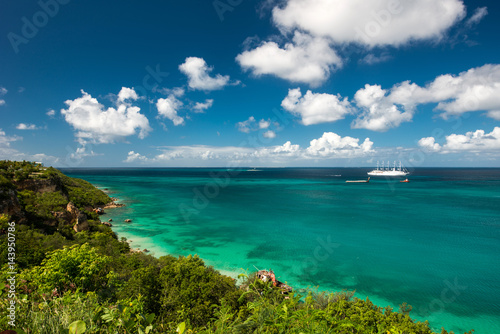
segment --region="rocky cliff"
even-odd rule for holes
[[[99,215],[93,210],[114,202],[109,196],[86,181],[66,176],[58,170],[53,168],[45,168],[34,163],[22,162],[0,161],[0,213],[8,216],[10,220],[15,221],[20,224],[34,224],[41,228],[54,228],[58,229],[65,226],[72,226],[74,231],[79,232],[89,229],[89,220],[100,224]]]

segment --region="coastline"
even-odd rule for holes
[[[162,256],[170,255],[175,257],[188,255],[165,251],[165,247],[157,246],[150,237],[141,237],[125,231],[119,231],[121,226],[130,226],[123,221],[123,215],[121,219],[116,221],[120,224],[114,224],[111,228],[118,238],[125,237],[130,246],[130,252],[143,252],[143,249],[147,249],[147,254],[158,258]],[[230,277],[237,281],[239,275],[243,273],[248,274],[258,270],[255,268],[240,268],[232,270],[226,267],[222,267],[217,266],[216,261],[211,261],[210,258],[199,256],[207,266],[211,266],[217,271],[223,275]],[[342,287],[332,287],[328,286],[292,284],[293,290],[302,294],[309,290],[317,292],[340,292],[347,290]],[[397,311],[398,306],[379,296],[371,295],[354,290],[355,296],[360,299],[365,300],[370,299],[377,307],[391,307]],[[110,214],[118,208],[127,208],[128,206],[122,202],[128,200],[121,197],[111,197],[121,205],[114,207],[109,207],[114,210]],[[430,319],[420,316],[413,315],[412,317],[415,321],[419,321],[423,322]],[[440,332],[442,325],[436,327],[430,326],[436,332]],[[129,216],[133,223],[141,217]],[[106,187],[106,194],[116,194]],[[286,277],[283,277],[284,281],[288,284]],[[120,217],[120,213],[116,213],[116,216]],[[198,255],[196,252],[189,255]]]
[[[125,231],[120,231],[121,224],[134,224],[134,221],[138,218],[132,215],[128,218],[132,221],[128,223],[124,221],[121,215],[115,211],[116,209],[127,208],[126,199],[114,196],[115,192],[108,187],[96,184],[94,186],[110,196],[113,201],[107,204],[103,209],[112,209],[109,211],[105,211],[105,215],[109,214],[112,221],[111,230],[116,234],[119,239],[124,237],[130,246],[130,252],[141,252],[158,258],[162,256],[170,255],[176,257],[184,255],[166,251],[164,247],[158,246],[147,237],[141,237]],[[243,273],[249,273],[254,270],[251,269],[247,272],[242,268],[222,268],[217,266],[216,262],[204,257],[201,257],[207,266],[211,266],[221,274],[232,278],[238,281],[238,276]],[[120,217],[120,219],[116,219],[116,217]],[[190,255],[197,255],[196,253]]]
[[[109,210],[108,214],[113,217],[120,216],[133,219],[132,224],[124,224],[122,219],[115,219],[116,223],[111,229],[120,237],[125,237],[132,242],[132,247],[142,249],[146,247],[151,250],[151,255],[158,257],[165,255],[180,256],[185,256],[189,254],[198,254],[206,264],[214,267],[217,271],[234,278],[244,271],[239,268],[253,270],[253,266],[247,264],[252,262],[244,254],[260,245],[254,242],[251,247],[235,249],[238,253],[233,253],[234,243],[240,243],[240,239],[235,239],[223,244],[225,233],[218,233],[219,230],[233,231],[233,227],[239,229],[242,225],[236,225],[228,227],[227,222],[232,220],[221,219],[221,215],[214,215],[215,207],[211,203],[210,210],[199,216],[201,220],[194,221],[189,225],[178,219],[178,204],[192,200],[192,191],[193,187],[200,187],[206,182],[202,179],[194,181],[181,188],[169,178],[164,178],[156,180],[146,179],[145,182],[165,182],[163,187],[157,189],[138,185],[143,181],[134,177],[132,187],[129,183],[122,185],[116,182],[109,184],[119,197],[118,202],[126,203],[128,211],[121,212],[120,208]],[[464,329],[476,329],[476,333],[485,333],[484,328],[489,328],[488,322],[493,323],[495,317],[485,313],[481,315],[482,320],[476,317],[461,316],[453,311],[461,304],[452,304],[446,303],[441,312],[420,312],[421,306],[414,307],[419,301],[419,296],[414,299],[396,297],[396,302],[388,302],[389,298],[384,297],[406,292],[410,290],[403,286],[395,288],[392,293],[384,293],[382,289],[380,297],[370,289],[365,291],[358,280],[369,274],[375,275],[374,271],[366,273],[352,272],[352,268],[375,269],[371,266],[367,267],[365,258],[371,258],[373,254],[361,252],[361,268],[354,262],[345,265],[337,266],[342,274],[353,275],[352,280],[347,277],[338,277],[332,276],[330,281],[321,280],[312,281],[320,287],[320,291],[340,291],[344,289],[357,291],[356,296],[361,299],[368,297],[376,305],[382,307],[390,304],[395,310],[399,309],[397,303],[405,301],[414,306],[411,318],[421,321],[429,320],[434,331],[439,331],[442,326],[457,333]],[[437,285],[434,290],[423,289],[424,294],[431,296],[424,306],[428,306],[433,298],[439,298],[441,290],[445,288],[444,282],[455,278],[454,274],[444,272],[443,276],[436,276],[427,286]],[[251,256],[258,268],[278,268],[273,259],[274,253],[268,257],[263,254],[254,252]],[[336,252],[335,257],[342,257],[346,245],[350,246],[356,240],[365,236],[350,235],[344,242],[340,253]],[[412,184],[411,192],[427,192],[427,179],[422,176],[422,182]],[[413,247],[416,243],[410,239],[394,239],[392,233],[385,238],[397,245],[400,241]],[[278,270],[278,274],[285,280],[297,281],[293,275],[284,274],[285,270]],[[389,218],[384,221],[391,222],[388,227],[391,231],[398,230],[401,226],[393,225],[399,221]],[[372,238],[364,238],[370,243],[359,248],[360,252],[374,246],[371,242]],[[390,280],[395,280],[388,274],[383,273],[373,277]],[[248,221],[254,216],[249,215],[237,220],[238,224]],[[373,192],[385,189],[383,183],[379,182]],[[368,205],[372,205],[373,215],[379,211],[373,211],[373,205],[378,203],[371,197]],[[136,186],[138,190],[145,189],[138,197],[134,197]],[[257,239],[261,235],[252,233],[250,241]],[[429,174],[428,179],[435,183],[436,181],[434,174]],[[303,287],[299,284],[290,284],[299,291]],[[428,271],[433,270],[440,274],[440,268],[429,267]],[[295,266],[289,259],[284,259],[289,267]],[[327,187],[333,190],[341,186],[334,184]],[[177,194],[170,194],[180,190],[181,197],[177,201]],[[232,217],[233,211],[223,212],[228,217]],[[104,179],[100,179],[96,184],[107,184]],[[218,246],[222,251],[213,251],[214,246]],[[434,190],[434,195],[441,194],[441,190]],[[466,189],[462,191],[465,199],[468,193]],[[205,220],[212,220],[213,224],[205,224]],[[297,230],[297,226],[291,226],[291,230]],[[182,197],[187,192],[191,197]],[[242,247],[248,245],[244,239]],[[259,185],[259,179],[252,186]],[[165,189],[170,189],[170,193],[165,193]],[[316,244],[311,245],[310,253]],[[464,282],[459,276],[460,285]],[[213,235],[217,238],[211,243]],[[463,301],[463,294],[458,299]],[[312,255],[305,252],[306,257]],[[233,252],[229,257],[227,252]],[[219,234],[205,234],[215,232]],[[428,240],[433,241],[435,236]],[[236,261],[231,261],[231,256]],[[382,199],[389,196],[381,196]]]
[[[128,214],[125,216],[133,221],[130,223],[125,223],[123,214],[114,211],[131,207],[126,204],[129,199],[120,196],[116,197],[116,193],[110,190],[109,187],[95,186],[104,191],[109,195],[113,194],[114,201],[122,205],[115,207],[111,207],[110,215],[115,214],[113,217],[119,217],[120,219],[116,220],[112,218],[114,222],[118,222],[118,224],[114,224],[111,228],[118,238],[125,237],[130,246],[130,252],[141,252],[145,248],[150,251],[146,253],[157,258],[163,256],[170,255],[175,257],[188,255],[182,254],[177,254],[174,252],[169,252],[165,250],[167,248],[157,245],[150,237],[142,237],[120,229],[134,225],[132,224],[141,218]],[[237,281],[240,274],[245,273],[250,274],[256,268],[248,268],[245,270],[242,268],[231,270],[227,268],[222,268],[217,265],[215,260],[213,261],[206,257],[199,256],[207,266],[211,266],[217,271],[223,275],[233,278]],[[335,287],[315,285],[310,285],[292,284],[292,288],[296,291],[302,294],[309,289],[313,291],[320,292],[324,291],[331,292],[339,292],[347,290],[341,287]],[[368,299],[373,302],[376,306],[383,307],[391,306],[394,310],[398,310],[398,306],[376,295],[369,295],[355,290],[354,292],[356,297],[364,300]],[[415,321],[419,321],[423,322],[430,319],[427,317],[413,315],[412,317]],[[442,326],[430,326],[435,332],[439,332]],[[288,284],[286,277],[281,278]],[[192,255],[197,255],[197,253],[193,253]]]

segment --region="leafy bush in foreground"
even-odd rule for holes
[[[62,293],[69,290],[94,291],[107,287],[113,276],[113,272],[108,273],[105,269],[111,258],[99,254],[87,244],[76,245],[51,252],[42,262],[42,264],[29,270],[25,270],[20,279],[28,281],[28,286],[40,291],[49,292],[55,291]]]

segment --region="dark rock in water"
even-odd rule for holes
[[[114,220],[112,219],[108,219],[108,222],[112,222]]]
[[[150,251],[148,249],[144,249],[144,250],[142,251],[146,253]]]
[[[92,209],[94,210],[92,211],[98,214],[101,215],[105,213],[103,209],[99,207],[99,208]]]
[[[115,202],[116,199],[111,202],[105,205],[104,208],[105,209],[113,208],[124,207],[125,205],[121,203],[115,203]]]
[[[129,223],[133,221],[131,219],[127,219],[123,221]]]

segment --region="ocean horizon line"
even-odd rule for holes
[[[243,169],[262,168],[269,169],[358,169],[375,168],[378,166],[374,165],[375,166],[364,166],[342,167],[333,166],[331,167],[304,167],[290,166],[286,167],[260,166],[241,166],[237,167],[217,166],[209,167],[195,166],[189,167],[191,166],[174,167],[170,166],[166,167],[155,167],[149,166],[139,167],[141,166],[133,167],[125,167],[121,166],[111,167],[107,166],[101,167],[97,166],[75,167],[71,167],[51,166],[58,169],[70,170],[85,169],[130,169],[228,169],[232,170]],[[420,166],[418,167],[407,167],[405,168],[418,169],[500,169],[500,167],[484,167],[480,166],[470,167],[452,167],[440,166],[436,167],[430,166]]]

